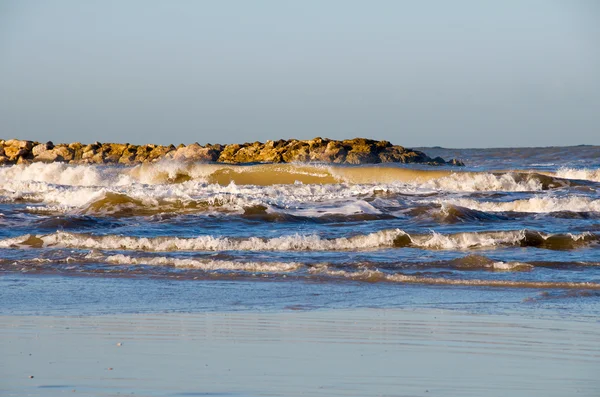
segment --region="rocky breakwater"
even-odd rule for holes
[[[135,164],[165,160],[229,163],[233,164],[246,163],[308,163],[364,164],[385,163],[421,163],[435,165],[464,165],[461,161],[453,159],[448,162],[439,157],[431,158],[422,152],[394,145],[386,141],[378,141],[361,138],[340,141],[322,138],[317,138],[310,140],[284,140],[225,145],[217,144],[200,145],[195,143],[189,145],[167,146],[150,144],[142,145],[111,143],[103,143],[83,144],[78,142],[67,144],[54,144],[50,142],[43,143],[25,140],[0,140],[0,164],[18,164],[36,162],[64,162],[78,164]]]

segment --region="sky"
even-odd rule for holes
[[[0,137],[59,142],[202,143],[228,143],[287,138],[310,139],[318,136],[339,139],[362,137],[386,140],[406,146],[483,147],[600,144],[600,2],[593,0],[420,1],[284,0],[152,1],[0,0]]]

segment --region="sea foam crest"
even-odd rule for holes
[[[89,187],[102,187],[129,186],[133,184],[150,185],[179,184],[191,181],[212,184],[228,185],[233,182],[238,185],[248,185],[265,186],[273,185],[316,184],[384,185],[405,184],[439,190],[462,191],[535,191],[550,187],[558,187],[562,182],[554,179],[550,176],[526,172],[472,172],[441,170],[417,170],[397,167],[381,166],[357,167],[342,167],[330,165],[296,164],[276,164],[242,165],[184,163],[168,160],[131,166],[95,165],[72,165],[61,163],[37,163],[0,167],[0,179],[9,182],[37,182],[55,185]],[[589,178],[595,178],[597,171],[588,171]],[[562,171],[565,175],[574,171]]]
[[[558,177],[567,179],[571,179],[586,180],[596,182],[600,182],[600,169],[592,169],[584,168],[580,169],[572,168],[561,168],[554,174]]]
[[[579,246],[590,244],[598,241],[598,236],[588,232],[579,234],[544,234],[539,232],[523,230],[508,231],[468,232],[444,235],[436,232],[410,235],[399,229],[386,229],[374,233],[335,238],[326,238],[315,234],[307,235],[295,234],[272,238],[249,237],[245,238],[236,238],[206,235],[193,238],[165,237],[155,237],[151,238],[111,235],[98,236],[98,235],[58,232],[45,235],[26,235],[0,240],[0,248],[34,248],[51,247],[81,249],[110,250],[160,251],[329,251],[411,247],[432,250],[466,250],[476,248],[487,248],[499,246],[534,246],[549,249],[572,249]]]
[[[38,182],[48,184],[75,186],[104,186],[125,185],[130,184],[134,181],[127,174],[123,172],[123,168],[110,166],[101,167],[93,165],[71,165],[57,162],[55,163],[42,163],[22,164],[5,167],[0,167],[0,179],[9,182]]]
[[[600,199],[594,199],[589,197],[579,196],[558,197],[550,196],[543,196],[504,202],[480,201],[464,198],[436,201],[441,204],[450,204],[478,211],[493,212],[514,212],[537,213],[546,213],[567,211],[576,212],[600,212]]]
[[[273,238],[266,238],[252,237],[240,239],[206,235],[194,238],[162,237],[146,238],[110,235],[102,236],[63,232],[57,232],[45,235],[27,235],[0,240],[0,248],[23,247],[52,247],[86,249],[109,250],[166,251],[175,251],[179,250],[190,251],[278,251],[329,250],[369,249],[381,247],[392,247],[396,239],[407,234],[399,229],[393,229],[362,235],[329,239],[323,238],[317,235],[301,235],[297,234]]]
[[[454,173],[448,176],[428,181],[425,186],[438,190],[459,191],[537,191],[543,190],[543,185],[541,181],[535,177],[523,178],[519,181],[513,173],[508,173],[496,174],[484,172],[480,173],[470,172]]]
[[[504,245],[516,245],[522,241],[524,237],[524,231],[513,231],[485,232],[481,233],[473,232],[467,232],[447,235],[436,232],[426,235],[419,235],[411,236],[412,244],[417,247],[427,249],[452,250],[463,250],[473,248],[488,247],[492,247]]]
[[[192,268],[207,271],[231,271],[262,272],[267,273],[292,272],[304,266],[302,264],[294,262],[240,262],[221,260],[203,260],[187,258],[153,257],[134,257],[121,254],[107,256],[104,260],[109,263],[125,265],[140,265],[171,266],[185,268]]]

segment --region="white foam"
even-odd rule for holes
[[[185,268],[192,268],[207,271],[243,271],[247,272],[282,273],[292,272],[302,267],[302,264],[294,262],[240,262],[220,260],[203,260],[187,258],[153,257],[134,257],[121,254],[107,256],[104,260],[109,263],[127,265],[140,265],[171,266]]]
[[[450,204],[475,210],[489,212],[510,212],[541,213],[546,213],[563,211],[582,212],[600,212],[600,199],[593,199],[588,197],[578,196],[559,197],[549,196],[545,196],[504,202],[479,201],[465,198],[434,201],[440,204]]]
[[[253,166],[239,167],[217,164],[187,164],[170,161],[163,161],[130,167],[87,165],[71,165],[58,163],[19,165],[0,167],[1,199],[4,203],[19,200],[31,203],[29,211],[95,214],[107,215],[138,207],[154,208],[155,212],[168,211],[216,211],[239,212],[249,207],[260,205],[266,207],[268,212],[280,212],[308,216],[320,216],[330,214],[378,214],[382,211],[373,205],[376,201],[365,201],[363,197],[372,197],[381,193],[409,195],[434,193],[440,191],[534,191],[542,189],[541,181],[533,175],[529,178],[513,173],[496,174],[488,173],[458,172],[440,178],[423,181],[357,184],[342,183],[322,184],[290,184],[259,186],[230,184],[226,186],[208,183],[208,177],[217,171],[227,170],[236,173],[249,172]],[[520,210],[527,212],[545,211],[544,206],[553,211],[579,208],[583,211],[598,210],[600,203],[590,199],[574,197],[570,202],[545,204],[552,198],[531,199],[529,203],[483,203],[472,200],[462,201],[464,207],[489,211]],[[280,171],[322,176],[332,172],[335,167],[300,166],[283,164]],[[91,205],[111,194],[127,196],[131,202],[95,206]],[[192,178],[179,184],[171,182]],[[269,168],[270,172],[278,172],[276,168]],[[390,169],[381,168],[384,174]]]
[[[534,266],[530,264],[522,262],[505,262],[499,261],[491,264],[491,266],[494,270],[505,271],[515,271],[530,270],[534,268]]]
[[[597,182],[600,182],[600,169],[590,169],[582,168],[584,169],[566,168],[562,168],[557,171],[555,175],[560,178],[571,179],[585,180]]]
[[[24,243],[31,238],[35,236],[34,235],[28,234],[25,235],[17,236],[16,237],[8,238],[0,240],[0,248],[12,248],[14,247],[25,248]]]
[[[3,200],[8,202],[18,200],[38,204],[30,210],[72,213],[90,213],[91,205],[111,194],[126,196],[140,206],[150,207],[160,212],[164,205],[166,211],[196,206],[198,211],[205,210],[209,211],[216,207],[229,211],[241,211],[245,208],[260,205],[267,207],[272,211],[279,211],[309,216],[318,216],[328,214],[380,213],[377,209],[364,200],[356,200],[360,196],[370,196],[377,192],[412,194],[419,191],[419,188],[403,185],[382,186],[378,185],[347,185],[343,184],[315,185],[304,184],[259,186],[230,184],[226,186],[195,181],[173,184],[146,185],[138,183],[123,185],[97,186],[71,186],[33,181],[10,180],[3,183]],[[108,204],[99,209],[99,214],[108,214],[120,211],[118,207],[110,208]],[[203,203],[209,208],[199,207],[198,203]]]
[[[380,214],[382,212],[369,203],[363,200],[359,200],[350,202],[340,200],[336,200],[331,202],[327,202],[325,205],[313,206],[306,208],[301,208],[284,211],[297,216],[316,217],[328,215],[344,215],[367,214]]]
[[[128,177],[127,172],[123,172],[124,168],[108,166],[101,167],[93,165],[72,165],[61,163],[33,163],[26,165],[16,165],[5,167],[0,167],[0,181],[13,182],[42,182],[48,184],[75,186],[99,186],[126,185],[134,182]]]
[[[492,174],[483,172],[479,173],[467,172],[469,173],[454,173],[448,176],[428,181],[423,185],[437,190],[458,191],[509,191],[513,192],[520,191],[539,191],[543,189],[541,181],[534,177],[528,179],[523,181],[517,181],[513,173]]]
[[[421,248],[429,249],[452,250],[464,250],[472,248],[493,247],[504,245],[515,245],[521,241],[525,236],[525,231],[519,230],[520,231],[481,232],[483,233],[469,232],[447,235],[433,232],[429,235],[425,235],[411,236],[413,244]]]
[[[146,163],[125,169],[126,174],[136,182],[144,184],[162,184],[174,182],[178,177],[183,176],[197,182],[206,182],[208,177],[217,170],[225,167],[224,165],[196,163],[185,163],[167,160],[163,160],[153,163]]]
[[[307,235],[295,234],[272,238],[249,237],[245,238],[234,238],[206,235],[193,238],[167,237],[157,237],[149,238],[113,235],[102,236],[64,232],[60,231],[45,235],[26,235],[0,240],[0,248],[21,247],[33,244],[40,244],[46,247],[105,250],[169,251],[328,251],[387,248],[394,247],[397,239],[405,237],[410,241],[409,246],[423,249],[446,250],[465,250],[477,248],[518,245],[526,238],[526,230],[459,233],[446,235],[435,232],[421,235],[410,235],[399,229],[387,229],[373,233],[328,239],[315,234]],[[573,241],[589,238],[593,234],[586,232],[581,234],[568,234]],[[541,238],[548,239],[553,234],[538,234]]]
[[[0,240],[0,248],[23,247],[33,237],[40,240],[44,247],[52,247],[101,250],[130,250],[153,251],[227,251],[231,250],[254,251],[290,251],[319,250],[329,251],[334,250],[367,249],[393,246],[395,238],[406,234],[397,228],[363,235],[330,239],[323,238],[317,235],[301,235],[297,234],[267,239],[253,237],[238,239],[206,235],[195,238],[164,237],[146,238],[111,235],[105,236],[100,236],[63,232],[35,236],[27,235]]]

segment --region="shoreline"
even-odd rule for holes
[[[312,311],[293,310],[273,312],[217,312],[80,316],[0,316],[0,338],[4,359],[0,392],[6,395],[50,396],[77,393],[99,396],[122,394],[155,395],[253,396],[264,395],[339,395],[506,396],[561,396],[568,395],[595,396],[600,387],[596,374],[599,367],[600,339],[596,331],[597,321],[555,318],[529,318],[524,316],[474,314],[435,309],[332,309]]]
[[[203,146],[197,143],[165,146],[152,144],[134,145],[127,143],[101,143],[83,144],[79,142],[56,144],[52,142],[41,143],[33,141],[12,139],[8,140],[0,140],[0,164],[19,164],[35,162],[63,162],[73,164],[136,164],[154,162],[166,159],[181,161],[235,164],[262,163],[314,163],[353,164],[404,163],[415,163],[433,165],[442,165],[465,166],[460,160],[454,159],[447,161],[439,157],[432,158],[420,151],[406,148],[386,141],[379,141],[362,138],[343,140],[333,140],[319,137],[311,140],[284,140],[223,145],[210,143]]]

